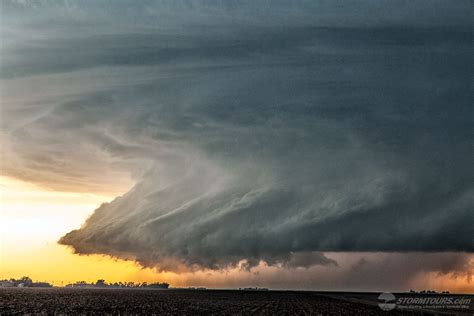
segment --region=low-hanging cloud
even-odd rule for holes
[[[474,252],[473,182],[470,125],[472,93],[470,86],[470,26],[452,17],[463,11],[450,10],[444,26],[431,16],[415,20],[407,13],[390,18],[388,7],[378,13],[384,16],[365,25],[360,14],[345,8],[346,23],[337,19],[339,8],[325,8],[314,22],[296,6],[294,16],[280,25],[281,11],[274,9],[264,21],[259,10],[242,21],[247,11],[219,5],[219,18],[208,20],[208,5],[186,13],[197,26],[189,30],[175,21],[168,30],[160,23],[148,29],[135,19],[137,12],[153,19],[155,6],[135,8],[114,29],[103,25],[104,34],[86,27],[92,17],[79,13],[89,9],[99,16],[107,14],[89,4],[82,8],[68,8],[79,28],[74,34],[65,26],[66,36],[51,31],[50,36],[25,43],[13,43],[4,50],[7,62],[1,68],[5,88],[1,139],[5,149],[3,172],[58,189],[89,191],[117,191],[132,181],[136,183],[130,191],[101,207],[80,227],[59,240],[81,254],[97,253],[136,260],[142,265],[165,270],[224,269],[241,265],[248,269],[264,263],[295,270],[320,265],[338,267],[338,262],[321,252]],[[19,15],[23,6],[13,2],[6,8]],[[39,8],[39,18],[30,23],[41,23],[49,11]],[[22,95],[21,87],[31,87],[33,95]],[[442,15],[443,6],[440,2],[432,11]],[[165,9],[172,16],[182,8]]]

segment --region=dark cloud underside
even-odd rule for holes
[[[307,267],[317,264],[338,266],[320,251],[446,252],[474,252],[474,235],[472,145],[472,23],[463,15],[470,3],[461,1],[449,8],[443,2],[409,1],[404,8],[389,1],[333,3],[301,1],[293,4],[232,4],[195,2],[183,7],[149,3],[125,6],[125,2],[111,6],[110,12],[96,4],[65,6],[42,5],[32,9],[20,3],[6,1],[3,8],[17,14],[3,33],[18,35],[18,42],[10,38],[2,49],[5,55],[1,70],[5,98],[1,137],[6,150],[4,172],[57,188],[80,190],[103,190],[128,173],[137,183],[128,193],[97,209],[82,227],[62,237],[60,242],[84,254],[99,253],[138,260],[142,265],[173,269],[175,263],[194,269],[229,267],[245,260],[249,268],[261,262],[290,268]],[[70,23],[56,17],[56,12],[65,12],[75,18]],[[40,36],[31,39],[25,32],[38,27]],[[128,8],[121,19],[113,14],[117,7]],[[19,88],[27,86],[34,92],[31,98]]]

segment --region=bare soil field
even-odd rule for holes
[[[55,288],[46,289],[20,288],[2,288],[0,292],[0,315],[21,314],[85,314],[89,315],[102,314],[144,314],[167,315],[359,315],[363,316],[378,315],[432,315],[420,312],[383,311],[377,306],[365,305],[327,297],[315,292],[269,291],[198,290],[161,290],[137,289],[133,290],[121,289],[77,289]]]

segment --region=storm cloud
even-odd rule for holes
[[[78,254],[104,254],[138,261],[141,265],[166,271],[211,269],[218,270],[241,266],[248,270],[261,264],[296,269],[322,265],[338,268],[338,262],[323,252],[418,252],[474,252],[474,184],[472,162],[472,23],[468,15],[470,1],[458,1],[447,6],[444,2],[410,1],[405,6],[392,1],[331,3],[323,1],[271,2],[172,2],[83,2],[64,3],[5,1],[3,7],[2,37],[8,38],[2,48],[2,172],[60,190],[117,192],[133,182],[129,191],[97,209],[81,227],[62,237],[60,243],[71,246]]]

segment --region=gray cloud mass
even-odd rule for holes
[[[338,263],[323,252],[474,252],[474,182],[472,162],[472,22],[466,15],[470,1],[459,1],[448,6],[440,1],[393,2],[389,1],[348,1],[340,6],[326,1],[267,2],[176,2],[114,2],[65,2],[60,5],[40,1],[31,9],[32,2],[6,1],[3,6],[2,38],[10,34],[2,47],[2,165],[3,173],[62,190],[109,192],[123,188],[129,177],[135,184],[127,193],[98,208],[82,227],[63,236],[59,242],[82,254],[98,253],[137,260],[141,265],[171,271],[182,265],[192,270],[234,267],[244,260],[249,269],[261,262],[291,268],[325,265],[337,267]]]

